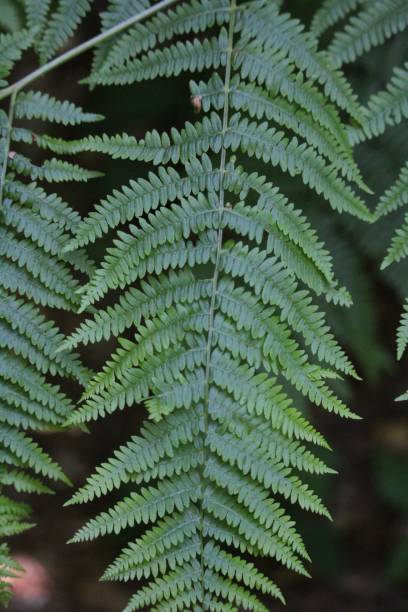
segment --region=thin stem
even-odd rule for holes
[[[220,183],[218,203],[219,221],[219,227],[217,237],[216,257],[214,267],[214,272],[212,280],[212,291],[210,307],[208,341],[207,339],[206,356],[205,385],[204,396],[204,440],[202,478],[203,482],[206,463],[208,459],[207,449],[205,443],[209,425],[209,402],[211,367],[212,346],[214,333],[214,325],[220,268],[220,263],[222,251],[223,237],[222,223],[225,206],[225,191],[224,187],[227,157],[227,151],[224,143],[221,150],[220,167]],[[224,101],[222,131],[223,143],[229,124],[229,100],[232,66],[233,42],[236,16],[237,0],[231,0],[230,7],[230,16],[228,36],[227,60],[226,64],[224,84]],[[201,503],[201,579],[202,599],[204,604],[205,593],[204,572],[205,574],[204,553],[204,494]]]
[[[14,117],[14,111],[17,92],[13,92],[11,96],[9,108],[7,129],[5,137],[4,150],[4,158],[1,170],[0,181],[0,209],[1,209],[3,202],[4,185],[6,180],[7,168],[10,150],[11,136],[12,128]]]
[[[94,37],[62,54],[6,88],[0,90],[0,100],[4,99],[13,94],[18,92],[27,85],[43,76],[47,73],[103,42],[133,25],[174,4],[177,0],[161,0],[161,1],[139,13],[125,20]]]

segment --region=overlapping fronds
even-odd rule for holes
[[[408,203],[408,162],[406,162],[394,184],[384,193],[379,202],[377,209],[378,216],[380,217],[391,213],[402,207],[406,207]],[[402,225],[397,228],[393,236],[386,255],[382,263],[382,269],[407,257],[408,253],[408,212],[404,215]],[[405,305],[399,328],[397,334],[397,353],[399,360],[403,355],[407,345],[408,337],[407,314],[407,306]],[[408,393],[401,397],[401,399],[408,399]]]
[[[91,9],[94,0],[59,0],[54,7],[50,0],[25,0],[25,5],[27,21],[30,27],[34,28],[36,33],[36,47],[41,63],[44,63],[51,59],[57,52],[61,50],[73,35],[82,21]]]
[[[315,14],[312,21],[311,28],[312,32],[317,36],[321,36],[325,32],[337,24],[363,5],[365,4],[366,0],[323,0],[322,4]]]
[[[358,143],[366,139],[371,139],[382,135],[388,127],[396,126],[408,118],[408,62],[401,67],[397,67],[393,70],[393,74],[389,82],[384,90],[374,94],[370,98],[367,105],[365,118],[362,127],[358,129],[354,128],[349,131],[350,137],[353,143]]]
[[[385,133],[387,129],[402,125],[405,129],[408,116],[408,64],[406,63],[399,67],[395,67],[390,80],[384,89],[370,96],[364,112],[364,120],[361,126],[349,129],[349,140],[354,144],[377,138]],[[408,204],[408,166],[406,162],[399,172],[393,184],[381,196],[376,209],[376,217],[380,218],[393,213]],[[408,6],[405,2],[401,4],[401,10],[394,10],[387,15],[385,10],[387,3],[383,2],[384,11],[377,14],[377,20],[378,32],[383,32],[387,35],[375,37],[376,44],[380,44],[388,37],[405,28],[407,23],[403,16],[408,16]],[[395,231],[386,255],[382,263],[382,269],[400,261],[408,255],[408,212],[403,218],[402,224]],[[402,357],[406,347],[407,333],[407,326],[406,313],[404,312],[397,335],[397,348],[398,358]],[[373,18],[378,2],[366,8]],[[333,42],[332,51],[338,55],[340,49],[335,49]],[[390,25],[390,20],[399,26]],[[352,53],[350,60],[356,59]]]
[[[33,31],[24,29],[8,34],[0,34],[0,86],[2,87],[8,84],[6,80],[9,75],[11,70],[16,62],[21,58],[23,52],[31,46],[33,38]]]
[[[64,337],[42,308],[48,306],[75,312],[79,304],[75,292],[79,285],[75,271],[87,275],[92,272],[92,265],[85,253],[80,251],[69,256],[62,253],[81,218],[57,194],[47,193],[38,182],[85,180],[94,175],[78,166],[56,158],[37,164],[17,151],[21,143],[31,146],[32,155],[36,156],[36,135],[28,126],[27,119],[70,124],[96,120],[98,116],[86,113],[68,102],[61,102],[40,92],[27,92],[11,96],[9,115],[0,110],[0,392],[0,604],[4,606],[10,594],[6,579],[18,572],[18,567],[9,557],[4,538],[21,532],[30,526],[30,507],[10,497],[10,487],[21,493],[50,493],[49,480],[69,482],[62,470],[32,437],[32,433],[38,433],[60,429],[74,409],[73,403],[55,380],[69,378],[84,386],[90,376],[75,353],[59,350]],[[26,46],[22,38],[23,34],[0,36],[1,64],[9,68]],[[14,40],[17,46],[6,49]],[[19,124],[20,119],[25,120],[23,128]],[[43,131],[42,127],[37,124],[36,131]]]
[[[337,29],[329,48],[333,63],[337,66],[352,62],[375,47],[382,44],[388,39],[406,29],[408,25],[408,6],[406,0],[376,0],[372,2],[364,2],[360,0],[327,0],[316,14],[312,24],[312,29],[319,35],[345,17],[350,16],[343,29]],[[357,14],[352,12],[358,7]]]
[[[317,50],[317,41],[290,15],[279,12],[279,3],[258,0],[237,5],[236,0],[190,0],[156,16],[116,38],[97,52],[88,83],[121,85],[188,72],[204,79],[191,82],[192,103],[202,117],[168,133],[148,132],[141,141],[130,135],[104,135],[71,141],[42,138],[39,145],[58,153],[72,154],[88,149],[123,159],[142,160],[156,166],[145,179],[136,178],[104,199],[75,229],[75,237],[65,251],[71,253],[115,231],[115,236],[98,269],[79,291],[81,309],[96,308],[64,344],[65,349],[118,337],[118,347],[86,386],[82,404],[70,422],[80,424],[144,403],[151,419],[90,477],[69,503],[85,503],[126,486],[125,497],[80,528],[73,541],[86,541],[138,526],[138,531],[104,574],[105,580],[146,580],[125,610],[269,610],[270,596],[283,600],[278,586],[255,568],[256,557],[267,557],[305,576],[308,554],[290,512],[291,504],[327,517],[330,513],[308,482],[307,475],[333,472],[319,457],[319,447],[329,447],[325,439],[297,406],[298,392],[313,404],[343,417],[356,417],[329,387],[330,379],[357,375],[315,302],[317,295],[337,304],[350,305],[350,296],[334,277],[331,256],[301,208],[291,203],[279,189],[278,178],[282,173],[301,181],[335,209],[366,220],[373,218],[355,188],[367,189],[355,163],[342,116],[346,110],[355,121],[363,120],[361,109],[343,74],[334,68],[328,54]],[[128,14],[128,3],[112,2],[104,18],[106,27]],[[248,158],[258,158],[265,168],[265,175],[247,170]],[[110,307],[97,304],[114,290],[118,298]]]
[[[398,48],[398,36],[402,31],[405,35],[408,24],[408,3],[404,0],[377,0],[373,2],[354,0],[326,0],[316,13],[312,22],[312,29],[316,35],[321,35],[340,22],[345,20],[345,25],[335,29],[333,38],[328,50],[336,67],[355,61],[375,47],[382,45],[389,39],[395,38],[395,48]],[[387,130],[399,125],[406,127],[406,121],[408,117],[408,63],[394,67],[391,77],[385,88],[371,95],[363,112],[364,118],[360,126],[354,126],[348,130],[349,140],[353,146],[383,136],[382,145],[387,137],[396,141],[400,137],[395,130],[386,134]],[[385,190],[378,203],[376,213],[378,219],[398,210],[408,203],[408,176],[406,162],[399,171],[395,171],[395,159],[389,163],[388,174],[395,182]],[[408,215],[405,215],[401,225],[395,232],[382,265],[382,269],[402,260],[408,253]],[[407,330],[406,314],[404,314],[397,335],[397,356],[401,358],[406,346]],[[384,153],[377,156],[380,161],[379,173],[385,176]],[[375,230],[373,234],[364,235],[363,242],[370,243],[376,236]],[[371,249],[371,255],[378,256],[380,239],[375,247]],[[397,56],[404,57],[403,43]],[[394,59],[393,47],[390,47],[389,58]],[[388,235],[386,226],[382,224],[384,235]],[[393,285],[400,284],[395,276]],[[381,80],[377,79],[379,87],[383,87]]]

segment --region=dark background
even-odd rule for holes
[[[297,577],[271,564],[266,568],[282,587],[287,599],[287,612],[401,612],[408,609],[408,420],[406,403],[395,403],[394,398],[408,387],[407,358],[397,364],[395,354],[395,335],[404,295],[408,293],[406,265],[394,266],[388,273],[379,273],[379,267],[394,227],[402,220],[399,213],[369,228],[356,220],[333,214],[326,205],[295,182],[279,178],[282,189],[311,219],[332,249],[339,277],[351,290],[355,303],[353,309],[330,312],[330,319],[342,343],[353,358],[365,382],[342,385],[340,391],[352,409],[363,417],[362,421],[346,422],[314,410],[312,416],[335,450],[329,459],[340,475],[320,479],[315,485],[326,501],[334,519],[334,523],[309,515],[300,515],[298,519],[312,558],[312,580]],[[48,602],[41,606],[15,601],[10,607],[14,612],[35,609],[45,612],[114,612],[124,606],[133,586],[98,582],[98,577],[120,549],[120,538],[105,538],[92,544],[70,545],[65,544],[85,519],[106,506],[107,500],[84,507],[60,508],[71,494],[66,488],[60,488],[55,496],[30,499],[37,527],[12,541],[13,550],[42,562],[50,576],[51,590]],[[170,80],[163,79],[117,90],[99,88],[93,92],[76,84],[87,72],[92,57],[88,53],[39,81],[37,86],[59,97],[65,96],[94,112],[101,112],[107,117],[105,121],[89,128],[93,132],[126,132],[140,137],[149,129],[164,130],[195,118],[190,102],[188,76]],[[142,408],[135,407],[91,426],[91,436],[75,431],[59,435],[44,435],[42,441],[60,462],[76,486],[82,484],[93,468],[136,431],[145,413]],[[395,178],[408,152],[406,124],[371,143],[359,147],[357,153],[366,181],[376,193],[368,202],[374,207],[379,195]],[[99,199],[132,178],[146,174],[149,166],[132,162],[114,162],[101,157],[83,155],[80,162],[85,166],[104,170],[105,178],[83,185],[57,189],[71,205],[85,215]],[[369,94],[383,87],[390,76],[392,67],[408,59],[408,37],[400,35],[346,70],[362,102],[366,101]],[[98,0],[97,8],[81,27],[73,44],[98,32],[98,13],[107,3]],[[288,0],[285,8],[307,21],[320,2]],[[85,360],[92,367],[98,368],[111,347],[104,345],[87,349]],[[35,57],[27,53],[15,76],[29,72],[35,64]],[[74,329],[79,319],[64,316],[57,319],[67,334]],[[86,133],[82,130],[58,129],[52,131],[72,139]],[[98,243],[92,254],[99,259],[104,245]],[[72,397],[78,396],[78,389],[70,388]],[[34,127],[40,132],[44,127],[39,124]]]

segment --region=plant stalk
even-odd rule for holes
[[[67,51],[6,88],[0,90],[0,101],[18,92],[29,84],[56,68],[105,41],[135,24],[174,4],[179,0],[161,0],[161,1],[139,13],[125,20],[79,45]]]
[[[221,151],[220,166],[220,183],[218,203],[219,225],[217,239],[216,255],[212,283],[212,291],[210,307],[208,340],[206,350],[205,390],[204,395],[204,431],[203,435],[204,439],[203,459],[202,480],[204,481],[205,468],[208,457],[205,439],[208,433],[209,419],[209,400],[211,369],[212,348],[214,332],[214,322],[220,270],[220,263],[222,251],[223,237],[222,221],[225,207],[225,191],[224,187],[227,158],[227,151],[223,143]],[[224,100],[222,130],[223,139],[228,129],[230,112],[229,103],[230,88],[232,68],[233,42],[236,17],[237,0],[231,0],[230,7],[230,19],[228,33],[228,39],[227,58],[224,82]],[[203,606],[205,595],[205,586],[204,577],[205,573],[204,554],[204,492],[203,490],[201,505],[201,583]]]

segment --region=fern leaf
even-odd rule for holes
[[[279,14],[277,8],[274,4],[267,3],[263,0],[256,0],[250,10],[244,9],[242,13],[242,30],[244,37],[249,36],[256,40],[257,44],[261,44],[275,52],[282,50],[295,65],[299,69],[303,71],[307,78],[315,80],[323,86],[326,96],[342,109],[346,109],[357,121],[361,120],[361,112],[355,95],[352,91],[351,87],[340,71],[334,70],[331,64],[331,60],[323,53],[316,53],[317,42],[303,33],[303,27],[299,21],[293,19],[287,14]]]
[[[144,581],[125,611],[147,608],[154,610],[268,610],[258,593],[283,600],[279,587],[239,555],[267,556],[304,576],[309,557],[290,511],[291,505],[330,518],[330,512],[307,482],[307,474],[334,473],[310,446],[329,448],[328,443],[297,406],[297,393],[324,410],[346,418],[358,418],[330,388],[331,379],[358,375],[330,329],[315,296],[346,306],[352,299],[334,275],[331,256],[299,205],[289,201],[277,187],[281,173],[297,179],[327,201],[331,208],[368,221],[374,218],[354,188],[367,189],[353,157],[343,112],[361,124],[365,116],[348,82],[297,19],[280,12],[281,3],[259,0],[238,6],[235,0],[191,0],[149,19],[106,45],[96,55],[88,83],[124,85],[183,73],[211,75],[190,83],[191,92],[204,116],[168,133],[149,132],[140,140],[130,134],[93,136],[71,141],[41,136],[39,146],[60,155],[90,150],[119,159],[140,160],[158,167],[144,179],[137,179],[106,197],[75,229],[75,237],[64,250],[67,254],[114,233],[113,241],[87,283],[78,292],[82,311],[94,309],[60,349],[117,338],[117,347],[87,385],[80,405],[68,422],[82,424],[143,403],[151,419],[96,470],[68,503],[87,503],[125,487],[125,497],[90,520],[72,539],[80,542],[143,525],[140,535],[126,546],[105,573],[103,579]],[[103,19],[104,29],[130,11],[128,4],[111,2]],[[266,175],[247,172],[248,158],[260,159]],[[267,178],[271,167],[278,169],[276,185]],[[108,308],[99,303],[112,294],[117,296]],[[139,10],[143,2],[130,3]]]
[[[388,214],[408,204],[408,161],[400,171],[398,178],[391,188],[387,190],[380,200],[376,210],[376,213],[378,217]]]
[[[393,263],[399,262],[401,259],[405,258],[408,254],[408,212],[404,217],[402,225],[395,232],[390,245],[388,249],[387,254],[382,263],[381,269],[384,269]]]
[[[366,117],[363,123],[362,129],[350,129],[350,138],[354,144],[366,139],[371,139],[384,133],[387,127],[397,125],[402,121],[408,117],[408,64],[404,64],[404,68],[395,68],[392,77],[385,90],[373,95],[368,101]]]
[[[101,32],[103,32],[149,7],[149,0],[131,0],[124,2],[114,0],[109,1],[105,11],[100,14],[101,26]],[[95,47],[92,66],[95,72],[103,63],[111,48],[121,37],[117,36],[112,40],[108,40]]]
[[[42,63],[48,61],[68,40],[74,33],[76,29],[91,8],[92,4],[92,0],[59,0],[56,10],[53,13],[41,40],[38,46],[40,59]]]
[[[30,440],[19,432],[10,428],[0,428],[0,439],[2,446],[9,450],[35,472],[53,479],[62,480],[68,482],[60,467],[49,459],[48,455],[43,452],[38,445]]]
[[[306,140],[323,156],[327,157],[345,176],[357,178],[359,173],[354,161],[350,157],[350,151],[344,150],[340,143],[335,140],[326,128],[310,120],[309,116],[301,109],[294,113],[294,105],[289,103],[283,98],[267,93],[260,87],[248,84],[240,84],[238,78],[231,83],[230,98],[231,107],[238,111],[247,111],[252,118],[272,120],[279,124],[284,124],[298,136]],[[214,108],[221,111],[223,96],[223,82],[217,74],[207,83],[201,82],[196,84],[192,81],[190,85],[193,97],[199,97],[205,111]]]
[[[316,36],[320,36],[327,30],[335,25],[346,17],[362,5],[364,5],[364,0],[323,0],[322,5],[316,12],[313,18],[311,26],[311,30]]]
[[[135,58],[141,53],[153,48],[159,44],[172,39],[173,37],[191,33],[197,34],[216,25],[220,26],[228,22],[229,6],[228,0],[206,0],[202,1],[192,0],[191,2],[185,3],[166,13],[161,13],[156,16],[147,24],[138,24],[132,28],[111,45],[109,51],[97,72],[102,74]]]
[[[397,334],[397,353],[398,359],[401,359],[405,351],[406,347],[408,343],[408,308],[406,303],[405,303],[403,312]]]
[[[123,188],[121,192],[116,191],[105,200],[101,202],[89,216],[83,220],[75,233],[75,237],[66,249],[72,250],[80,246],[84,246],[102,235],[108,227],[112,229],[123,223],[166,204],[175,201],[180,193],[186,196],[193,194],[197,194],[206,189],[215,191],[220,178],[219,170],[212,167],[210,159],[204,155],[200,160],[193,160],[186,164],[186,175],[180,175],[175,168],[159,168],[157,174],[149,173],[148,178],[130,182],[129,186]],[[89,139],[89,147],[95,150],[101,145],[100,151],[103,151],[105,141],[107,150],[111,150],[112,143],[114,151],[112,155],[117,156],[116,143],[109,139],[102,137],[102,140],[95,138]]]
[[[32,130],[15,124],[20,119],[35,119],[72,125],[99,119],[68,102],[59,101],[45,94],[30,92],[12,96],[9,113],[0,112],[0,160],[1,168],[0,191],[0,410],[0,539],[21,533],[33,525],[28,520],[30,509],[15,502],[2,492],[10,487],[25,493],[50,493],[48,479],[70,483],[61,469],[34,439],[35,432],[61,430],[73,409],[73,403],[60,387],[62,380],[71,378],[84,386],[90,377],[88,370],[82,365],[78,356],[67,351],[59,351],[64,336],[42,311],[42,306],[74,311],[78,308],[76,271],[92,275],[93,265],[83,251],[68,256],[62,252],[72,236],[72,231],[80,221],[80,216],[55,194],[49,194],[34,183],[29,183],[19,176],[48,181],[83,180],[93,177],[94,173],[84,170],[78,165],[54,158],[37,167],[28,156],[12,150],[22,142],[29,153],[36,144]],[[32,35],[24,32],[0,38],[2,68],[10,66],[32,42]],[[10,593],[2,580],[11,577],[16,566],[9,558],[7,548],[0,543],[0,601],[5,604]],[[33,10],[30,2],[26,10]]]
[[[233,151],[240,149],[250,157],[254,156],[259,159],[274,166],[280,166],[282,170],[292,175],[301,174],[304,181],[319,193],[323,193],[333,208],[354,213],[364,220],[373,220],[370,213],[363,202],[340,177],[334,176],[333,166],[325,164],[323,158],[316,154],[314,150],[295,138],[287,139],[284,133],[269,127],[266,123],[258,124],[236,114],[231,117],[230,125],[224,137],[226,145]],[[140,141],[126,135],[112,137],[97,137],[80,144],[96,151],[107,153],[111,151],[114,156],[135,160],[152,161],[156,164],[183,161],[206,154],[210,151],[218,153],[221,146],[221,125],[219,116],[213,112],[210,117],[194,124],[188,123],[182,131],[172,130],[170,135],[165,133],[161,135],[154,131],[146,134],[145,138]]]
[[[28,27],[36,29],[36,35],[39,36],[46,25],[47,17],[51,3],[51,0],[24,0],[27,21]]]
[[[76,106],[72,103],[67,101],[60,101],[53,97],[38,91],[30,91],[19,94],[15,108],[15,114],[17,118],[34,119],[40,119],[43,121],[60,123],[64,125],[74,125],[86,122],[94,122],[103,119],[103,116],[84,112],[82,108]]]
[[[44,161],[41,166],[37,166],[29,159],[22,154],[16,153],[11,159],[9,165],[12,170],[23,176],[28,176],[32,181],[40,180],[48,182],[71,182],[76,181],[81,182],[85,182],[93,178],[101,176],[101,173],[84,169],[77,164],[73,164],[64,160],[54,158]]]
[[[198,38],[191,42],[179,42],[162,50],[151,51],[140,59],[130,60],[126,64],[93,74],[84,81],[92,85],[102,84],[107,85],[127,85],[145,80],[151,80],[161,76],[176,76],[185,71],[193,72],[202,71],[211,67],[217,67],[226,63],[226,40],[225,33],[219,38],[206,39],[202,43]]]
[[[11,596],[12,592],[10,582],[10,578],[14,579],[20,575],[23,571],[21,567],[18,563],[11,559],[7,545],[3,543],[0,546],[0,603],[5,606],[6,606]]]
[[[54,222],[68,232],[73,232],[77,227],[81,220],[79,214],[62,201],[60,197],[55,194],[48,194],[41,188],[34,183],[26,184],[14,179],[11,181],[6,179],[4,185],[4,195],[10,199],[10,207],[12,202],[15,203],[21,202],[27,210],[28,208],[38,215],[42,220]],[[7,206],[7,199],[3,204]]]
[[[405,205],[408,201],[408,165],[405,164],[393,186],[387,190],[380,200],[377,209],[378,216],[386,215]],[[408,255],[408,212],[404,217],[402,225],[395,232],[391,241],[387,254],[382,263],[381,269],[384,269],[393,263],[398,262]]]
[[[0,33],[0,88],[8,84],[6,80],[16,61],[20,59],[24,51],[30,48],[33,42],[33,31],[24,29],[8,34]]]
[[[383,44],[390,37],[404,30],[408,24],[408,8],[405,0],[377,0],[363,7],[357,15],[351,18],[349,24],[346,25],[344,32],[337,32],[329,49],[334,65],[339,66],[353,61],[358,57],[367,52],[373,47]]]

